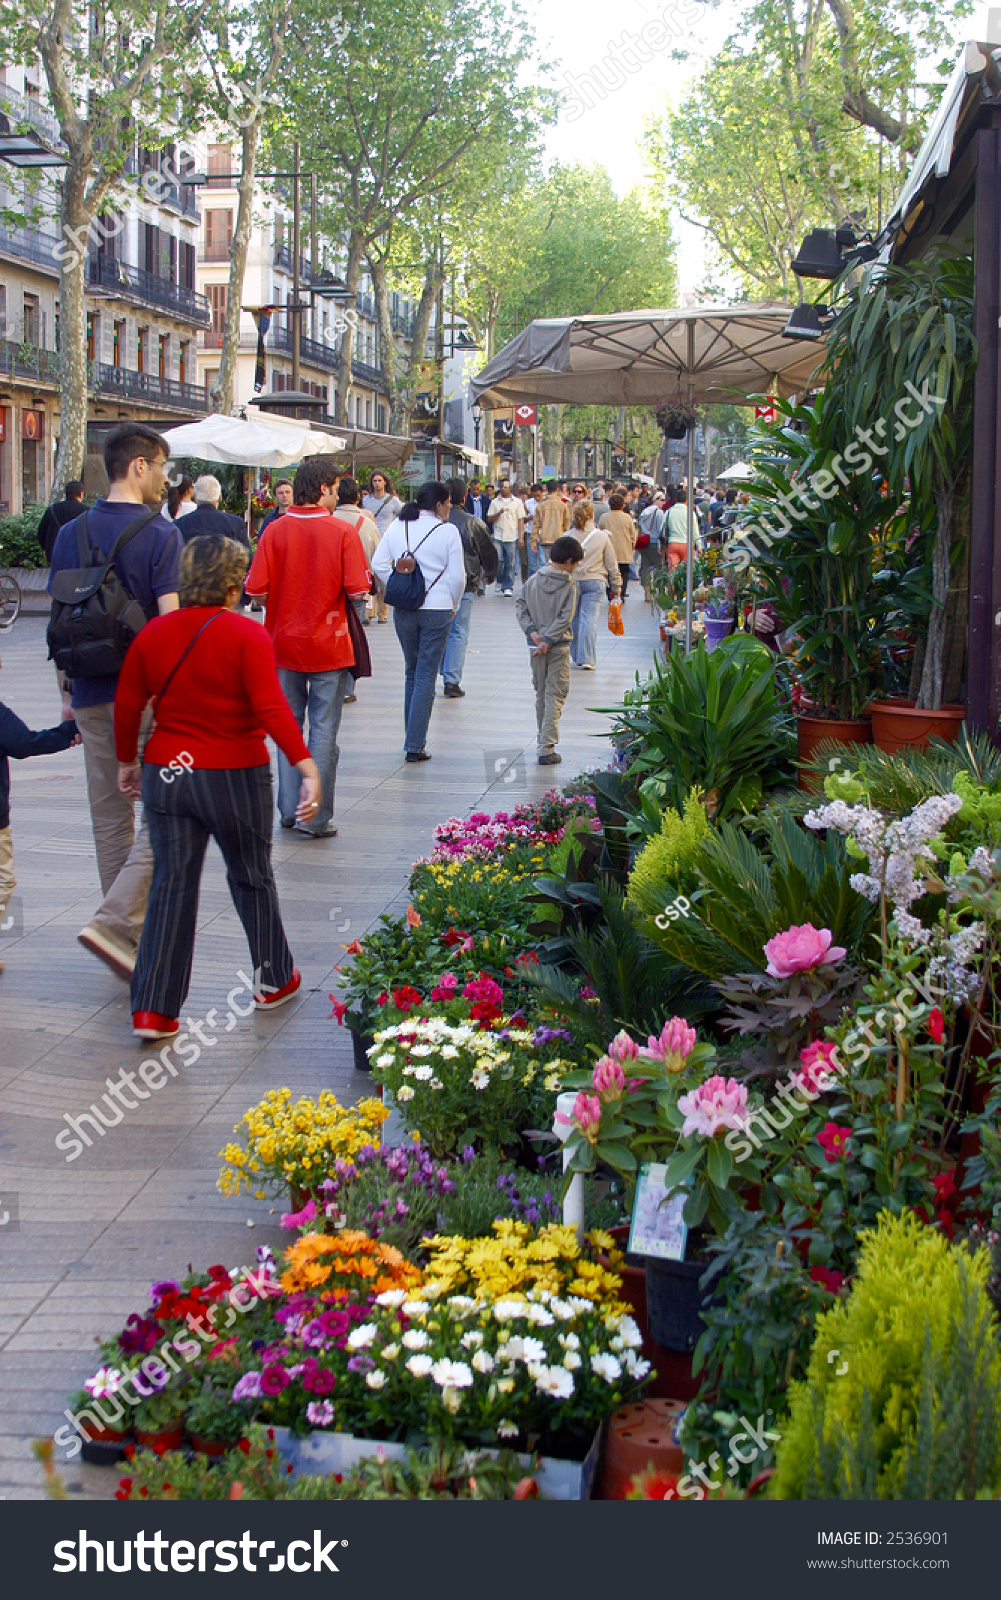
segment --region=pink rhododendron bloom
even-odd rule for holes
[[[686,1118],[682,1130],[684,1136],[694,1132],[709,1138],[722,1128],[743,1130],[747,1114],[747,1089],[732,1078],[726,1080],[716,1074],[694,1090],[678,1098],[678,1108]]]
[[[598,1095],[608,1100],[616,1100],[622,1097],[625,1087],[625,1076],[620,1062],[604,1056],[596,1064],[592,1077],[593,1086]]]
[[[829,1092],[837,1087],[838,1077],[836,1065],[836,1045],[830,1041],[816,1040],[800,1051],[801,1070],[791,1075],[792,1083],[810,1093],[817,1094]]]
[[[691,1053],[697,1041],[697,1033],[682,1017],[674,1016],[664,1025],[660,1037],[649,1036],[647,1046],[638,1050],[638,1056],[648,1059],[661,1061],[668,1072],[675,1073],[681,1071],[687,1058]]]
[[[592,1144],[597,1142],[602,1113],[601,1101],[597,1096],[581,1091],[576,1097],[573,1114],[575,1123],[578,1128]]]
[[[608,1044],[607,1053],[614,1061],[625,1062],[637,1058],[640,1052],[639,1047],[625,1030],[620,1030],[612,1041]]]
[[[767,973],[775,978],[785,979],[800,971],[812,970],[821,965],[837,962],[845,956],[846,948],[832,946],[830,929],[817,930],[811,923],[798,926],[793,925],[767,942],[763,948],[767,958]]]

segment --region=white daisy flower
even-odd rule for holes
[[[378,1330],[377,1325],[373,1323],[365,1323],[354,1329],[349,1335],[347,1341],[348,1346],[354,1350],[360,1350],[368,1348],[375,1340]]]
[[[622,1365],[615,1356],[608,1353],[600,1353],[591,1357],[591,1370],[610,1384],[616,1382],[622,1375]]]
[[[387,1381],[386,1374],[382,1371],[377,1369],[366,1374],[366,1382],[367,1386],[374,1390],[381,1390],[385,1385]]]
[[[549,1327],[554,1325],[554,1318],[544,1306],[537,1304],[530,1304],[527,1309],[527,1315],[530,1322],[539,1327]]]
[[[571,1371],[578,1369],[581,1365],[581,1357],[577,1352],[570,1350],[565,1355],[562,1364],[566,1370]]]
[[[416,1317],[426,1315],[430,1309],[430,1304],[427,1300],[414,1298],[404,1300],[402,1307],[405,1314],[410,1317]]]
[[[391,1291],[384,1291],[375,1297],[375,1304],[382,1306],[394,1308],[400,1306],[407,1296],[406,1290],[393,1290]]]
[[[411,1054],[416,1057],[425,1057],[430,1056],[433,1052],[433,1046],[426,1044],[416,1045],[412,1047]]]
[[[431,1372],[434,1364],[430,1356],[422,1354],[415,1354],[408,1359],[405,1364],[408,1370],[416,1377],[427,1377]]]
[[[502,1419],[497,1423],[496,1432],[499,1438],[509,1438],[516,1437],[520,1431],[519,1427],[509,1419]]]
[[[575,1333],[572,1332],[558,1335],[558,1341],[564,1349],[576,1351],[580,1349],[580,1339]]]
[[[446,1044],[441,1047],[440,1053],[443,1058],[451,1060],[457,1058],[461,1052],[452,1044]]]
[[[402,1343],[407,1349],[414,1350],[424,1349],[428,1341],[428,1334],[422,1330],[411,1329],[402,1335]]]
[[[524,1318],[527,1314],[527,1308],[525,1303],[519,1300],[503,1299],[495,1302],[493,1306],[493,1313],[496,1319],[501,1322]]]
[[[474,1381],[472,1371],[466,1363],[442,1359],[432,1365],[432,1376],[436,1384],[443,1389],[450,1388],[459,1389],[473,1386]]]
[[[477,1330],[471,1330],[464,1335],[460,1341],[463,1347],[470,1350],[477,1350],[483,1343],[484,1335]]]
[[[407,1085],[402,1085],[396,1092],[395,1097],[398,1102],[406,1103],[413,1099],[415,1092],[413,1088]]]
[[[382,1347],[381,1351],[378,1352],[383,1359],[388,1360],[395,1360],[399,1354],[400,1348],[399,1344],[391,1343]]]
[[[384,1052],[375,1059],[375,1065],[383,1068],[393,1065],[396,1056],[391,1052]]]
[[[411,1069],[413,1075],[416,1080],[424,1082],[433,1079],[433,1069],[429,1066],[419,1066]]]
[[[535,1378],[536,1389],[540,1392],[556,1399],[568,1399],[574,1394],[574,1381],[570,1373],[561,1367],[542,1367]]]
[[[475,1353],[472,1358],[471,1364],[474,1370],[482,1374],[490,1373],[493,1369],[495,1364],[494,1358],[486,1350],[478,1349]]]

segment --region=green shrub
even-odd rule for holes
[[[0,516],[0,566],[37,569],[47,567],[48,563],[37,537],[37,530],[46,507],[36,504],[17,514]]]
[[[645,903],[679,894],[685,895],[698,884],[697,863],[702,842],[711,832],[699,791],[694,788],[685,800],[683,815],[670,806],[663,813],[660,832],[654,836],[638,855],[630,873],[628,899],[632,907],[642,903],[636,897],[642,893]]]
[[[973,1499],[985,1489],[992,1498],[1001,1490],[1001,1357],[996,1320],[985,1288],[989,1266],[985,1250],[970,1254],[908,1212],[896,1218],[883,1213],[875,1230],[863,1236],[858,1275],[849,1298],[819,1317],[806,1380],[790,1389],[790,1415],[782,1427],[772,1494],[779,1499]]]

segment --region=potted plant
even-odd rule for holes
[[[883,614],[873,572],[873,536],[887,523],[887,504],[869,471],[839,478],[836,471],[852,441],[837,397],[826,391],[808,406],[779,401],[780,423],[766,430],[755,450],[756,481],[751,496],[751,519],[730,542],[732,558],[743,568],[752,565],[770,581],[770,603],[790,641],[789,654],[802,694],[797,722],[799,761],[806,761],[820,741],[834,739],[844,743],[871,743],[871,723],[865,713],[872,691]]]
[[[829,395],[842,413],[847,438],[882,421],[888,445],[878,463],[889,492],[888,505],[904,507],[908,528],[929,531],[918,547],[923,565],[931,564],[925,636],[917,640],[909,697],[893,701],[876,698],[871,704],[874,741],[888,752],[913,745],[924,749],[932,733],[950,741],[957,737],[966,709],[959,701],[967,620],[962,558],[957,563],[955,546],[964,539],[968,521],[972,447],[973,377],[978,353],[973,331],[973,261],[942,249],[925,259],[889,267],[874,286],[864,284],[850,291],[829,339]],[[954,571],[961,577],[952,593]]]
[[[180,1447],[184,1437],[185,1400],[177,1388],[168,1387],[142,1399],[136,1409],[134,1422],[136,1438],[139,1443],[160,1452]]]
[[[727,597],[725,588],[719,588],[702,607],[702,615],[705,631],[706,650],[711,652],[722,640],[734,631],[734,601]]]
[[[656,421],[667,439],[682,439],[699,425],[699,414],[697,408],[679,392],[675,397],[661,401],[656,408]]]
[[[74,1416],[81,1419],[77,1425],[84,1438],[84,1452],[91,1446],[105,1447],[113,1446],[116,1454],[121,1453],[119,1448],[129,1435],[128,1419],[124,1407],[113,1399],[114,1389],[109,1386],[96,1394],[86,1387],[79,1389],[70,1396],[68,1406]],[[110,1421],[106,1420],[104,1404],[110,1404],[114,1412]],[[108,1459],[102,1448],[98,1453],[101,1459]]]
[[[239,1407],[232,1402],[229,1391],[219,1391],[207,1382],[189,1408],[185,1418],[185,1423],[193,1449],[207,1456],[219,1456],[236,1445],[245,1432],[247,1420]]]

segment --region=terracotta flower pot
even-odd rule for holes
[[[631,1479],[648,1468],[678,1475],[683,1471],[684,1454],[675,1437],[678,1422],[685,1409],[684,1402],[670,1399],[651,1399],[623,1407],[609,1420],[599,1498],[606,1500],[624,1500]]]
[[[873,738],[873,723],[867,718],[846,720],[800,715],[797,719],[797,747],[798,759],[801,764],[811,759],[818,746],[825,741],[834,740],[851,745],[863,745],[871,743]],[[798,778],[799,787],[805,790],[816,790],[819,786],[800,770]]]
[[[199,1436],[191,1435],[190,1442],[193,1449],[197,1452],[209,1457],[220,1457],[235,1446],[220,1440],[204,1439]]]
[[[872,701],[867,709],[872,715],[872,736],[876,746],[890,754],[906,748],[926,749],[932,734],[952,744],[958,736],[965,718],[966,705],[946,705],[937,710],[917,710],[911,700]]]
[[[184,1438],[184,1429],[183,1424],[179,1423],[175,1426],[165,1430],[149,1431],[136,1428],[136,1439],[139,1444],[152,1449],[158,1453],[180,1448]]]
[[[127,1430],[118,1430],[101,1426],[95,1426],[88,1421],[86,1428],[87,1442],[95,1444],[117,1445],[122,1443],[127,1437]]]
[[[700,1387],[700,1380],[692,1377],[692,1354],[668,1349],[650,1338],[647,1320],[646,1268],[638,1263],[636,1258],[628,1259],[621,1270],[622,1282],[621,1298],[627,1302],[643,1337],[643,1357],[651,1362],[655,1375],[648,1381],[647,1398],[668,1399],[685,1402],[695,1397]],[[631,1227],[627,1224],[610,1229],[611,1234],[620,1248],[625,1251]]]

